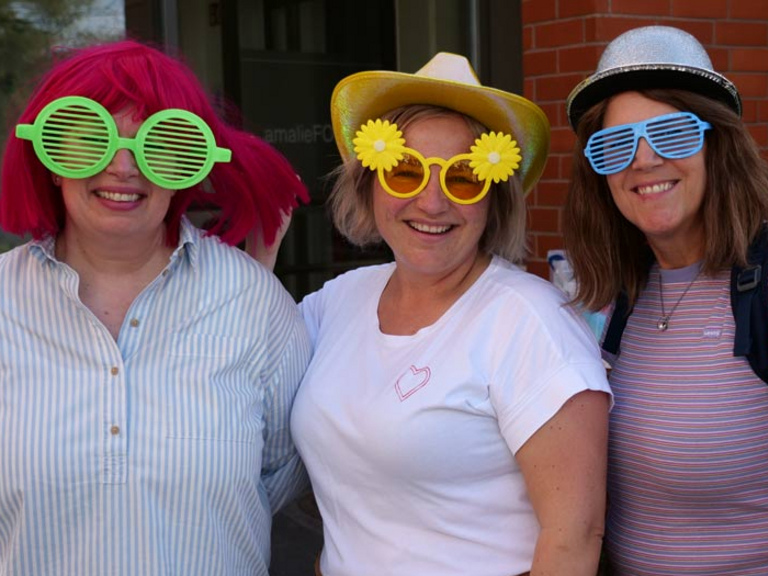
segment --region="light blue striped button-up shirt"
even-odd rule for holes
[[[55,259],[53,240],[29,243],[0,256],[0,572],[1,576],[268,575],[271,514],[304,486],[306,478],[290,436],[289,411],[310,354],[310,344],[295,304],[276,278],[244,253],[202,233],[184,221],[180,243],[166,268],[135,300],[128,311],[117,342],[78,298],[78,277],[71,268]]]

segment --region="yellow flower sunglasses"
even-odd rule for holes
[[[387,193],[398,198],[410,198],[419,194],[426,186],[430,177],[430,166],[434,164],[440,166],[440,179],[441,189],[450,200],[458,204],[472,204],[480,201],[489,191],[491,182],[507,181],[519,166],[521,158],[517,143],[508,135],[492,132],[480,136],[471,148],[471,152],[457,155],[447,160],[435,157],[426,158],[416,150],[405,146],[405,140],[396,124],[378,119],[363,124],[353,140],[354,150],[363,166],[377,172],[380,184]]]

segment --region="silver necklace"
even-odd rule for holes
[[[658,330],[665,331],[668,329],[670,319],[675,310],[678,306],[700,274],[701,268],[700,269],[686,287],[681,295],[675,303],[667,315],[664,309],[663,286],[661,272],[659,270],[659,286],[661,310],[661,315],[657,323]]]

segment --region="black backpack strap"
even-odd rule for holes
[[[748,265],[744,268],[734,267],[731,272],[731,302],[736,328],[733,352],[734,356],[745,356],[756,375],[768,384],[768,228],[764,225],[757,237],[750,246],[748,254]]]
[[[630,313],[627,296],[625,292],[621,291],[616,301],[605,335],[602,345],[603,350],[615,356],[619,353],[621,339]]]

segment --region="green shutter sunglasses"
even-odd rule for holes
[[[68,178],[88,178],[104,170],[119,149],[128,149],[133,153],[137,166],[147,179],[161,187],[173,190],[188,188],[202,181],[210,172],[215,162],[230,162],[232,154],[231,150],[216,146],[214,135],[203,119],[191,112],[179,109],[166,109],[153,114],[142,123],[134,138],[119,137],[117,126],[110,112],[96,101],[84,97],[69,96],[55,100],[42,109],[32,124],[20,124],[16,126],[16,137],[32,141],[36,154],[45,167],[55,174]]]

